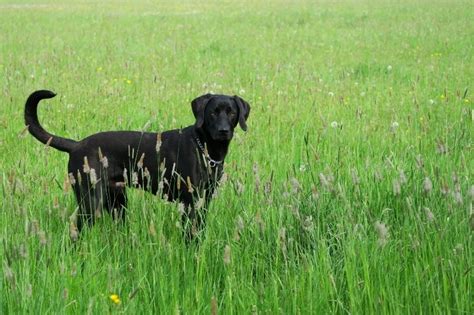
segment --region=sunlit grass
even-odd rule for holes
[[[469,1],[438,2],[420,1],[346,1],[205,2],[185,1],[156,4],[149,2],[45,2],[41,5],[0,3],[0,152],[0,242],[0,313],[30,313],[211,313],[328,313],[473,313],[473,169],[472,139],[474,110],[472,93],[474,12]],[[41,145],[23,129],[23,108],[27,95],[37,89],[52,89],[59,97],[41,103],[39,117],[49,132],[76,139],[104,130],[166,130],[194,123],[189,101],[206,92],[238,94],[252,104],[248,132],[237,131],[226,160],[228,178],[212,202],[207,225],[199,244],[186,245],[182,237],[178,206],[141,191],[131,191],[126,225],[116,224],[107,214],[74,245],[70,241],[69,217],[77,206],[67,181],[67,155]]]

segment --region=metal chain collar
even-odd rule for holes
[[[212,159],[209,155],[207,151],[200,141],[198,137],[195,138],[199,148],[200,148],[203,153],[205,157],[208,161],[209,165],[211,168],[215,168],[218,164],[219,165],[223,163],[223,160],[219,161]]]

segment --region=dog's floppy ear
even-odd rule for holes
[[[245,132],[247,129],[246,121],[249,115],[250,111],[250,106],[246,101],[239,97],[240,96],[234,95],[234,99],[238,106],[239,112],[239,125]]]
[[[192,110],[196,119],[196,123],[195,124],[197,128],[201,128],[204,122],[204,114],[205,108],[209,100],[212,96],[212,94],[206,94],[201,96],[200,96],[191,102]]]

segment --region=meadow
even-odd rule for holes
[[[40,3],[1,0],[0,7],[0,314],[52,313],[81,314],[125,313],[130,314],[374,314],[474,314],[473,232],[474,228],[473,136],[474,14],[472,1],[385,0],[377,1],[232,1],[44,1]],[[23,112],[27,96],[36,89],[52,89],[58,96],[39,105],[39,120],[50,133],[76,139],[105,130],[167,130],[194,124],[189,101],[206,92],[240,95],[252,105],[246,133],[238,129],[225,162],[226,178],[210,206],[207,224],[198,244],[186,244],[182,237],[178,206],[139,190],[130,190],[127,224],[117,224],[106,214],[74,244],[70,240],[69,218],[77,206],[67,178],[67,155],[39,143],[24,129]]]

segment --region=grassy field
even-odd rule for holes
[[[0,2],[0,314],[44,313],[221,314],[431,313],[474,314],[474,217],[473,146],[474,10],[472,1],[186,1],[86,1]],[[189,101],[206,92],[239,94],[252,105],[247,132],[238,131],[226,160],[227,179],[212,202],[205,231],[199,245],[186,245],[181,235],[177,206],[140,191],[129,191],[128,223],[118,226],[106,215],[73,246],[69,238],[69,217],[77,205],[67,182],[67,154],[46,147],[24,131],[23,108],[27,95],[37,89],[51,89],[59,96],[40,105],[39,118],[47,131],[78,140],[94,132],[109,130],[167,130],[194,123]]]

